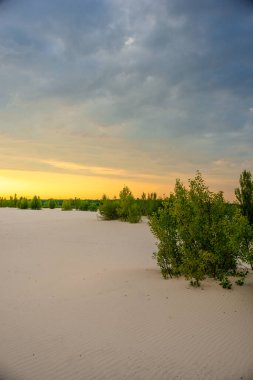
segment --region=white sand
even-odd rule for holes
[[[249,275],[244,287],[234,286],[233,290],[224,290],[212,280],[204,281],[202,289],[192,289],[184,279],[164,281],[151,255],[156,248],[154,239],[146,223],[133,225],[116,221],[106,222],[98,220],[95,213],[53,210],[32,211],[0,208],[0,380],[61,380],[110,379],[206,379],[253,379],[253,274]]]

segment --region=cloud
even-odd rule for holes
[[[124,46],[130,46],[134,44],[135,42],[135,38],[131,37],[127,38],[127,39],[124,44],[126,45]]]

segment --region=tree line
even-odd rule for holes
[[[66,210],[71,210],[76,209],[74,210],[89,211],[97,211],[99,204],[99,200],[82,200],[78,198],[71,199],[65,200],[59,199],[55,199],[51,198],[46,200],[40,199],[40,197],[36,195],[31,199],[22,196],[18,198],[16,194],[8,199],[4,198],[5,197],[0,197],[0,207],[6,207],[24,209],[40,210],[43,208],[48,208],[52,209],[56,208],[60,208],[65,211]]]

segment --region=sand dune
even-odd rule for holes
[[[114,221],[106,222],[98,220],[95,213],[83,212],[63,212],[59,210],[45,210],[39,211],[8,209],[0,209],[0,261],[0,380],[72,380],[95,379],[185,379],[220,379],[253,379],[253,274],[249,274],[244,287],[235,286],[231,291],[225,290],[211,280],[204,281],[202,288],[192,289],[184,279],[163,280],[151,254],[156,248],[154,238],[145,222],[135,225]]]

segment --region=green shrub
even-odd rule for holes
[[[134,202],[134,198],[131,191],[130,190],[126,185],[122,190],[119,195],[119,201],[118,206],[117,213],[120,219],[124,221],[127,221],[129,216],[129,210],[132,205]]]
[[[18,207],[21,209],[28,209],[29,207],[29,203],[27,199],[28,198],[23,198],[21,197],[18,203]]]
[[[64,211],[69,211],[73,209],[72,202],[72,200],[64,200],[62,204],[61,210],[62,209]]]
[[[240,277],[234,282],[239,286],[240,286],[244,285],[245,279],[248,273],[248,270],[240,270],[242,271],[237,271],[235,275],[238,277]]]
[[[9,201],[5,198],[1,197],[0,200],[0,205],[1,209],[3,207],[12,207],[10,205],[10,201]]]
[[[103,199],[101,203],[98,208],[100,214],[103,220],[114,220],[119,218],[117,211],[118,207],[118,201],[114,200],[107,199]]]
[[[139,223],[142,215],[141,210],[137,203],[135,202],[130,204],[128,210],[127,221],[131,223]]]
[[[141,208],[138,203],[133,196],[131,191],[130,190],[126,185],[122,190],[119,195],[119,201],[117,211],[118,216],[121,220],[130,222],[131,223],[138,223],[141,219],[142,213]]]
[[[97,201],[91,201],[89,202],[88,203],[88,211],[96,212],[98,209],[98,205]]]
[[[160,207],[162,207],[162,199],[158,199],[156,193],[152,193],[147,195],[144,193],[143,193],[140,200],[139,198],[137,201],[138,202],[140,209],[141,207],[141,212],[143,216],[151,216],[152,214],[157,212]]]
[[[221,281],[220,284],[223,288],[227,289],[231,289],[232,288],[232,284],[228,278],[227,276],[224,276]]]
[[[215,278],[219,277],[222,278],[229,272],[235,272],[238,258],[241,254],[242,249],[246,251],[247,247],[243,247],[243,242],[245,238],[245,233],[248,221],[235,207],[228,207],[221,192],[217,193],[210,192],[203,180],[201,175],[198,171],[196,177],[189,181],[189,189],[186,189],[181,182],[177,180],[174,193],[167,199],[163,203],[163,207],[151,217],[150,222],[151,230],[158,240],[158,251],[155,256],[158,264],[164,277],[179,275],[183,275],[197,286],[206,276]],[[226,280],[222,279],[222,283]]]
[[[84,200],[80,202],[78,210],[79,209],[81,211],[88,211],[89,207],[89,202]]]
[[[31,209],[36,210],[40,210],[42,207],[42,203],[39,197],[36,196],[35,195],[31,201],[30,206]]]
[[[51,199],[48,200],[48,206],[50,209],[54,209],[56,206],[56,201],[55,200],[51,198]]]
[[[243,279],[245,278],[240,278],[236,280],[235,283],[239,286],[245,285],[244,284],[245,280]]]

